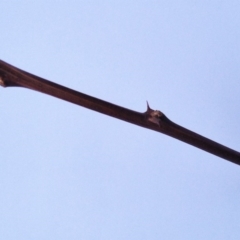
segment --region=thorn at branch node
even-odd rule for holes
[[[147,121],[155,124],[156,125],[160,126],[161,117],[163,116],[163,113],[158,110],[155,110],[151,109],[148,103],[148,100],[147,103],[147,111],[145,113]]]

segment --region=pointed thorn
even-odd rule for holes
[[[151,110],[152,110],[149,105],[148,101],[146,101],[147,103],[147,112]]]

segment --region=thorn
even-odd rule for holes
[[[147,103],[147,112],[153,111],[152,110],[149,105],[148,101],[146,101]]]

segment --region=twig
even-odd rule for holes
[[[240,153],[191,131],[176,124],[170,120],[161,112],[157,110],[152,110],[147,103],[147,111],[143,113],[138,112],[118,106],[113,104],[62,86],[39,77],[17,68],[5,62],[0,60],[0,84],[4,87],[22,87],[38,91],[67,101],[90,109],[127,122],[162,133],[182,141],[234,163],[240,165]]]

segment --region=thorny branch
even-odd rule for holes
[[[90,96],[49,81],[19,69],[1,60],[0,61],[0,85],[4,87],[22,87],[38,91],[70,102],[90,109],[127,122],[162,133],[192,145],[203,150],[234,163],[240,165],[240,153],[191,131],[176,124],[170,120],[161,112],[157,110],[152,110],[147,103],[147,111],[143,113],[137,112]]]

